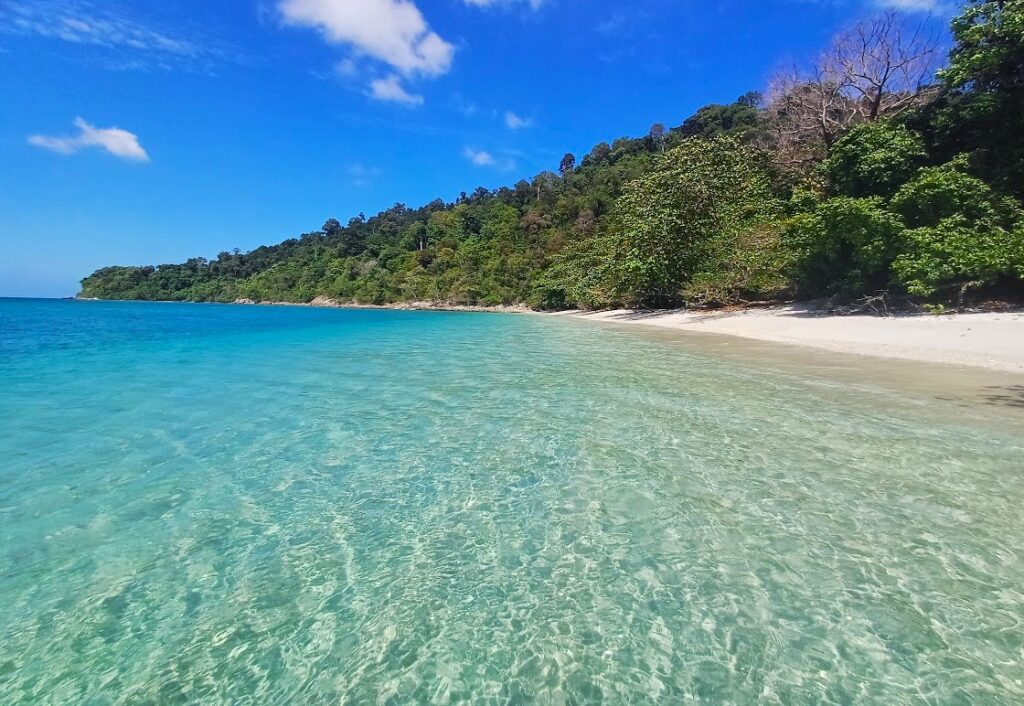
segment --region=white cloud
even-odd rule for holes
[[[475,166],[496,168],[502,171],[511,171],[515,170],[517,166],[516,161],[512,156],[506,156],[498,157],[488,151],[467,146],[463,149],[462,156]]]
[[[355,52],[384,62],[405,75],[420,74],[434,77],[449,71],[455,48],[432,31],[417,6],[409,0],[280,0],[277,6],[285,22],[294,25],[316,28],[328,42],[348,46]]]
[[[932,13],[945,12],[950,9],[949,3],[944,0],[876,0],[876,4],[885,7],[908,12],[927,12]]]
[[[370,86],[370,95],[373,99],[381,101],[394,102],[410,106],[422,105],[423,97],[419,95],[409,93],[402,85],[399,77],[393,74],[385,78],[371,81]]]
[[[529,5],[531,9],[536,10],[542,6],[546,0],[464,0],[465,4],[476,7],[487,8],[503,5],[512,4],[516,2],[524,2]]]
[[[62,154],[74,154],[86,148],[98,148],[122,159],[140,162],[149,162],[149,156],[140,144],[137,135],[117,127],[107,128],[96,128],[81,118],[76,118],[74,124],[79,130],[78,135],[60,137],[33,135],[28,138],[28,144]]]
[[[511,111],[506,111],[504,118],[506,125],[509,129],[516,130],[532,126],[534,122],[530,119],[524,118]]]
[[[496,162],[494,156],[490,153],[484,150],[479,150],[466,146],[463,151],[463,156],[476,166],[493,166]]]

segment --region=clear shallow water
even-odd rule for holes
[[[332,703],[619,704],[671,703],[1010,704],[1024,702],[1024,424],[1014,384],[982,403],[880,389],[864,384],[714,354],[713,345],[543,317],[187,305],[0,300],[0,704]]]

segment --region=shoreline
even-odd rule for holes
[[[248,306],[290,306],[320,308],[381,310],[410,311],[475,312],[490,313],[540,313],[524,305],[498,305],[494,306],[445,304],[426,300],[379,305],[375,304],[348,303],[326,297],[320,296],[307,303],[295,302],[259,302],[247,299],[238,299],[229,304]]]
[[[843,354],[973,367],[1024,375],[1024,312],[964,313],[941,315],[905,315],[891,316],[826,314],[806,305],[794,304],[729,311],[669,310],[665,311],[611,310],[590,312],[576,311],[558,312],[549,315],[607,324],[644,326],[687,332],[699,332],[783,344],[801,346]]]
[[[259,301],[244,299],[228,301],[157,300],[153,299],[103,299],[95,297],[74,296],[59,298],[67,301],[155,303],[172,304],[208,304],[236,306],[324,308],[332,309],[455,312],[538,314],[547,313],[535,310],[523,305],[497,305],[493,306],[446,304],[429,301],[414,301],[382,305],[345,302],[324,297],[318,297],[309,302]]]
[[[321,296],[309,302],[259,302],[241,298],[228,305],[410,311],[461,312],[525,314],[566,318],[597,323],[711,334],[808,348],[842,354],[883,359],[963,366],[1024,375],[1024,311],[982,312],[961,312],[946,314],[899,314],[886,316],[869,314],[838,315],[825,312],[809,302],[725,310],[640,310],[622,309],[591,311],[578,310],[538,311],[524,305],[492,306],[447,304],[431,301],[414,301],[381,305],[344,302]],[[80,301],[92,301],[88,298],[73,297]]]

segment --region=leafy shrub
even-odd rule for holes
[[[893,266],[896,280],[912,294],[930,295],[943,288],[965,283],[976,285],[992,284],[1004,278],[1024,275],[1024,231],[1021,227],[1022,206],[1012,198],[998,194],[982,181],[964,172],[966,160],[961,158],[943,166],[924,169],[915,178],[900,189],[892,200],[892,208],[900,214],[908,227],[900,253]]]
[[[1014,199],[996,194],[985,182],[962,171],[966,164],[965,160],[959,159],[945,165],[924,169],[912,180],[899,189],[893,198],[891,204],[892,209],[901,216],[908,228],[933,227],[952,216],[961,216],[969,222],[987,223],[1010,229],[1021,217],[1021,206]]]
[[[889,122],[875,122],[856,126],[837,141],[822,166],[823,171],[834,193],[853,197],[890,196],[924,164],[927,157],[923,140],[920,135],[897,123]]]
[[[1024,227],[1011,231],[989,223],[971,221],[960,213],[944,219],[935,226],[912,229],[905,233],[905,250],[895,260],[893,268],[897,280],[913,295],[931,295],[943,287],[967,283],[975,285],[992,284],[1009,277],[1024,278]]]
[[[836,197],[823,202],[811,212],[790,218],[786,228],[786,240],[794,252],[794,274],[803,293],[808,295],[833,294],[852,296],[887,286],[889,279],[889,270],[903,227],[896,215],[886,210],[883,200],[877,197],[865,198]]]

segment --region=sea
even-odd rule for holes
[[[1024,383],[1009,374],[854,357],[697,334],[619,327],[550,316],[169,303],[2,299],[0,308],[0,704],[25,704],[1024,704]]]

